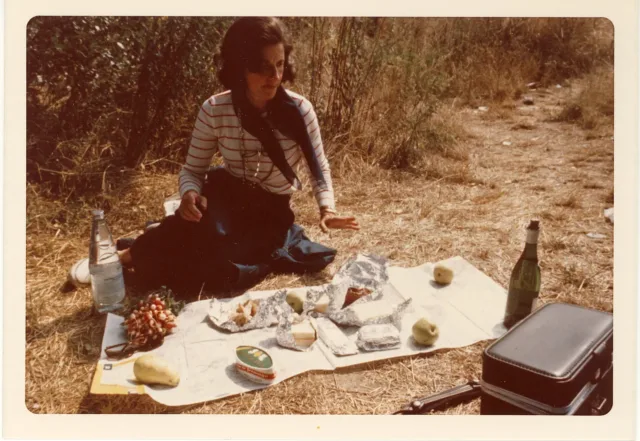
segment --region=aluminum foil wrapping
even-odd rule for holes
[[[348,289],[352,287],[370,289],[373,293],[353,303],[355,304],[362,301],[376,300],[382,295],[380,288],[388,282],[387,263],[385,258],[373,255],[359,254],[342,265],[330,283],[322,287],[308,290],[307,298],[303,303],[303,313],[309,313],[316,316],[322,314],[314,310],[318,301],[325,295],[329,298],[329,304],[324,315],[328,316],[342,309]]]
[[[351,259],[344,264],[333,277],[331,284],[342,288],[336,294],[336,305],[343,306],[348,287],[366,288],[370,289],[374,293],[380,290],[381,286],[387,283],[389,279],[387,271],[387,260],[383,257],[372,255],[358,254],[355,258]]]
[[[328,316],[331,320],[340,325],[347,326],[356,326],[360,327],[372,324],[383,324],[388,323],[392,324],[399,329],[401,328],[401,318],[411,303],[411,298],[408,299],[398,304],[392,304],[381,295],[376,298],[372,297],[373,294],[358,300],[346,308],[333,312]],[[372,317],[365,316],[362,312],[362,305],[369,309],[375,309],[378,314]]]
[[[297,344],[292,331],[292,326],[307,320],[316,331],[316,340],[317,342],[317,327],[310,318],[304,315],[302,316],[297,314],[285,303],[286,308],[279,308],[278,313],[278,325],[276,331],[276,340],[280,346],[304,352],[312,349],[315,344],[315,341],[307,347],[303,347]]]
[[[400,346],[400,334],[398,328],[391,324],[375,324],[363,326],[358,332],[358,336],[356,344],[359,348],[368,351],[374,351],[394,349]]]
[[[330,320],[323,317],[316,318],[316,323],[319,337],[328,348],[336,355],[345,356],[359,353],[358,348],[354,342],[347,337],[339,327]]]
[[[306,299],[303,304],[303,314],[309,314],[314,316],[329,315],[333,312],[340,310],[342,307],[348,286],[347,284],[335,284],[331,283],[319,288],[313,288],[309,289]],[[316,305],[322,300],[325,295],[328,300],[328,305],[326,310],[324,313],[315,311]]]
[[[344,263],[332,279],[332,283],[339,282],[343,279],[349,279],[350,281],[369,288],[376,288],[378,284],[388,282],[387,265],[387,260],[383,257],[374,255],[362,254],[358,254],[353,258]]]
[[[248,295],[239,296],[231,301],[222,301],[215,299],[212,300],[208,314],[209,318],[215,326],[230,332],[240,332],[254,329],[265,328],[277,324],[277,311],[282,308],[282,303],[289,308],[285,301],[286,295],[286,291],[278,291],[273,295],[264,299],[260,299],[258,305],[256,313],[249,321],[240,327],[232,318],[239,304],[242,304],[251,299]]]

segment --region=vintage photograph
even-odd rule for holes
[[[26,294],[25,405],[32,414],[178,414],[313,415],[436,415],[606,415],[613,407],[614,169],[614,26],[609,19],[568,17],[90,16],[34,16],[26,27]]]

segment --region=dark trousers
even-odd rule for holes
[[[245,288],[256,283],[271,271],[300,272],[320,270],[333,260],[337,251],[309,241],[300,227],[294,224],[295,217],[290,207],[290,196],[273,194],[232,176],[223,169],[219,168],[209,172],[202,194],[207,198],[207,208],[199,222],[186,221],[176,214],[165,218],[159,226],[138,237],[130,248],[136,276],[147,286],[154,287],[164,285],[179,293],[191,294],[199,292],[204,284],[206,291],[213,291]]]

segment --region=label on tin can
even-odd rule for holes
[[[251,346],[240,346],[236,348],[236,368],[239,373],[253,382],[264,384],[268,384],[274,381],[276,376],[273,360],[267,352],[257,347]]]

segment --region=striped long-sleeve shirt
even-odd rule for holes
[[[292,194],[295,190],[263,150],[261,143],[256,137],[241,129],[239,120],[234,110],[231,99],[231,93],[229,91],[210,97],[203,103],[196,120],[187,157],[179,176],[179,185],[180,197],[190,190],[201,192],[205,177],[215,153],[219,152],[223,159],[225,169],[234,176],[259,184],[263,189],[276,194]],[[315,180],[311,177],[315,197],[319,207],[326,207],[335,211],[334,196],[329,164],[324,152],[318,120],[311,103],[303,97],[287,89],[288,94],[297,102],[307,125],[307,129],[328,188],[323,190],[316,185]],[[300,146],[293,140],[288,138],[276,129],[275,135],[284,151],[287,160],[297,175],[303,168],[311,176],[308,165]]]

